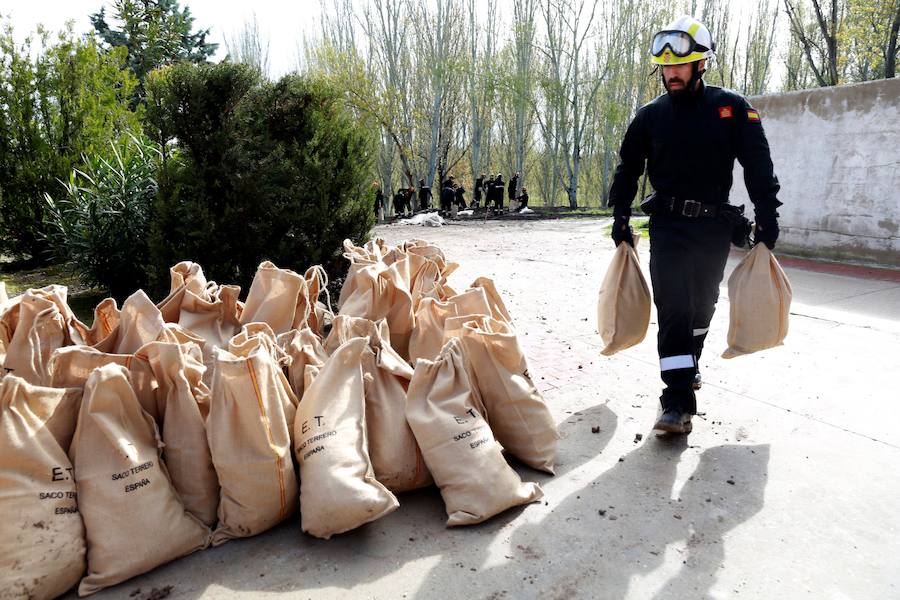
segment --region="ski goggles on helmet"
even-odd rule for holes
[[[651,44],[651,55],[658,57],[662,55],[667,46],[674,55],[682,58],[701,48],[689,34],[683,31],[663,31],[656,34],[653,38]],[[704,46],[701,51],[707,50]]]

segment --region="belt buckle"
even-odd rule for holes
[[[701,213],[702,205],[700,202],[693,200],[684,200],[682,211],[681,211],[684,216],[691,217],[699,217]]]

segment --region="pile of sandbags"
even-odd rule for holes
[[[79,594],[88,595],[202,548],[258,534],[297,514],[303,531],[322,538],[349,531],[399,509],[397,494],[437,483],[445,500],[450,525],[477,523],[509,508],[541,498],[539,485],[524,482],[506,462],[505,453],[551,474],[558,435],[551,414],[532,381],[509,314],[491,280],[480,278],[460,294],[449,286],[448,277],[457,268],[439,248],[417,239],[392,247],[376,239],[363,246],[343,244],[350,265],[334,315],[323,268],[314,266],[302,274],[262,262],[242,303],[239,287],[207,281],[200,266],[187,260],[172,267],[170,293],[156,305],[140,290],[119,306],[110,298],[97,305],[91,327],[79,321],[68,306],[65,287],[52,285],[9,298],[0,285],[0,485],[0,512],[9,516],[0,527],[0,597],[55,597],[79,583]]]

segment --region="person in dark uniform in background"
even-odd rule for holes
[[[498,173],[495,178],[493,188],[492,206],[495,213],[498,214],[502,212],[503,204],[503,199],[505,188],[504,182],[502,174]]]
[[[399,188],[393,197],[393,201],[394,215],[399,216],[403,215],[406,207],[406,188]]]
[[[412,215],[414,212],[414,208],[416,193],[414,187],[411,186],[406,189],[405,196],[405,207],[407,215]]]
[[[482,199],[483,188],[485,183],[485,174],[481,173],[480,177],[475,180],[473,195],[473,207],[479,207]]]
[[[512,205],[512,201],[516,199],[517,195],[518,187],[520,176],[520,172],[515,172],[509,182],[508,187],[508,197],[511,205]]]
[[[466,202],[464,196],[466,189],[460,185],[455,188],[454,193],[454,201],[457,206],[457,208],[461,210],[467,208]]]
[[[375,180],[372,185],[375,189],[374,212],[377,220],[381,214],[383,219],[383,211],[385,206],[384,199],[384,195],[379,183]]]
[[[419,180],[419,190],[418,194],[419,204],[419,209],[423,211],[431,208],[432,192],[430,187],[425,184],[425,179],[423,178]]]
[[[526,187],[522,187],[522,193],[516,199],[520,203],[518,210],[520,212],[524,209],[528,207],[529,198]]]
[[[728,204],[735,157],[743,166],[745,184],[755,209],[755,240],[773,249],[779,233],[777,214],[779,187],[759,114],[740,94],[703,83],[702,77],[715,49],[709,30],[697,20],[684,15],[653,36],[650,60],[660,66],[666,93],[640,108],[625,133],[608,201],[614,209],[612,237],[616,244],[631,243],[630,211],[645,164],[654,192],[641,205],[650,216],[650,272],[659,325],[658,344],[661,376],[665,386],[660,398],[661,413],[653,429],[674,433],[688,433],[692,430],[691,418],[696,412],[696,391],[700,386],[698,363],[715,308],[730,246],[736,233],[734,224],[743,222],[742,209]]]
[[[443,183],[440,198],[440,210],[442,214],[446,215],[450,213],[452,204],[455,196],[454,184],[454,180],[453,176],[449,176]]]

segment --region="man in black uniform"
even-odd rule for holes
[[[440,198],[440,210],[442,214],[449,215],[451,211],[451,207],[455,197],[454,180],[453,176],[449,176],[447,180],[443,182]]]
[[[640,108],[626,131],[608,202],[614,208],[613,241],[631,243],[630,209],[646,161],[648,176],[655,192],[641,204],[650,216],[650,272],[659,325],[658,344],[661,374],[665,387],[661,396],[661,415],[653,428],[671,433],[690,433],[692,415],[697,413],[695,392],[700,386],[698,363],[714,310],[736,222],[741,220],[739,208],[727,205],[735,157],[742,164],[747,191],[754,205],[756,221],[755,241],[773,248],[779,232],[777,214],[779,186],[758,112],[739,94],[703,83],[702,76],[715,48],[708,29],[692,17],[680,17],[655,36],[651,45],[652,62],[661,65],[663,84],[668,92]]]
[[[374,213],[377,220],[383,218],[384,204],[384,195],[381,188],[379,183],[375,180],[372,185],[375,190]]]
[[[485,178],[485,174],[481,173],[480,177],[476,179],[474,187],[473,198],[473,207],[479,207],[482,197],[483,190]]]
[[[495,178],[493,187],[488,192],[490,201],[492,199],[493,209],[496,215],[502,212],[504,191],[505,187],[502,174],[498,173]]]
[[[418,194],[419,204],[419,209],[423,211],[427,210],[431,208],[432,193],[430,187],[425,184],[425,179],[423,178],[419,180],[419,190]]]
[[[511,207],[513,200],[515,200],[517,196],[518,186],[520,176],[519,172],[515,172],[509,182],[508,187],[508,196],[510,203]]]
[[[403,213],[404,205],[404,189],[400,187],[394,195],[392,200],[394,216],[399,217]]]

